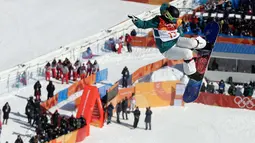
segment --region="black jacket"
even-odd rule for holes
[[[147,123],[151,122],[151,119],[152,111],[147,109],[145,115],[146,115],[145,120],[146,124]]]
[[[136,109],[133,114],[135,115],[133,116],[137,119],[139,119],[140,115],[140,110],[138,109]]]
[[[47,86],[47,88],[46,88],[48,93],[48,97],[53,97],[54,95],[55,87],[52,83],[51,81]]]
[[[15,142],[16,143],[23,143],[23,140],[20,138],[21,139],[17,138]]]

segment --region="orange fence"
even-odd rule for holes
[[[86,137],[90,135],[90,124],[97,126],[101,128],[103,127],[104,119],[104,112],[102,107],[100,98],[99,93],[97,87],[93,86],[86,85],[83,89],[84,91],[81,97],[81,103],[79,104],[78,111],[76,117],[78,118],[82,116],[86,119],[87,124],[86,126],[82,128],[72,132],[66,135],[64,135],[49,142],[50,143],[76,143],[84,141]],[[93,111],[99,112],[97,116],[95,117],[93,113]]]
[[[166,65],[173,66],[177,64],[179,64],[183,63],[183,60],[173,60],[169,61],[169,60],[165,58],[166,59],[163,59],[159,61],[155,62],[151,64],[149,64],[140,68],[133,73],[132,76],[132,83],[133,83],[137,80],[157,70],[161,68]]]
[[[255,99],[251,97],[246,97],[234,96],[230,96],[222,94],[216,94],[201,92],[199,97],[198,98],[195,102],[204,104],[209,105],[224,107],[237,108],[247,109],[251,110],[255,110]]]
[[[78,134],[78,130],[74,131],[66,135],[64,135],[56,139],[50,141],[49,143],[75,143],[76,141],[76,139]],[[84,126],[83,128],[85,128]]]
[[[93,75],[89,76],[86,78],[82,80],[78,81],[74,83],[69,87],[68,86],[67,93],[68,97],[69,97],[75,94],[75,93],[80,91],[83,90],[84,86],[86,85],[90,85],[95,83],[96,79],[96,75],[95,74],[91,74]],[[54,106],[58,104],[58,95],[59,97],[58,93],[55,95],[50,99],[45,101],[46,102],[41,103],[41,106],[47,110]],[[78,101],[75,102],[76,104],[76,107],[78,107],[77,105],[78,103],[79,105],[79,99],[77,99]]]
[[[122,101],[126,96],[129,100],[130,98],[135,91],[135,88],[134,87],[131,87],[127,88],[119,89],[118,92],[117,96],[114,97],[109,103],[108,101],[108,105],[110,102],[112,103],[114,107],[116,106],[118,102]]]

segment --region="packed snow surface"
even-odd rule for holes
[[[1,0],[0,3],[0,48],[3,54],[0,58],[0,71],[2,71],[17,65],[28,61],[57,49],[61,46],[63,46],[105,30],[127,19],[127,14],[132,14],[137,15],[145,11],[148,11],[157,7],[150,5],[130,2],[119,0],[44,0],[24,0],[20,1],[14,0]]]
[[[251,143],[255,142],[254,136],[255,116],[254,111],[251,111],[239,109],[223,108],[198,104],[185,104],[185,107],[177,106],[164,107],[156,108],[152,108],[153,113],[152,118],[152,130],[145,131],[144,128],[145,109],[141,109],[141,115],[139,124],[137,129],[131,129],[133,122],[133,115],[129,113],[129,120],[121,120],[122,124],[116,124],[116,115],[114,115],[112,124],[106,125],[102,129],[91,126],[91,135],[84,142],[97,143],[108,143],[117,142],[130,143],[128,142],[139,143],[143,142],[152,143],[160,143],[164,142],[185,143],[189,142],[204,143],[223,143],[225,142],[238,143],[242,142]],[[26,99],[33,94],[33,84],[20,90],[19,92],[7,94],[0,98],[0,108],[8,101],[12,110],[10,114],[10,119],[7,125],[3,125],[2,136],[2,142],[6,141],[13,142],[15,141],[17,135],[20,134],[24,142],[28,142],[29,137],[34,134],[34,129],[28,126],[26,117],[24,113],[24,109],[26,104]],[[114,82],[120,78],[120,73],[124,65],[128,67],[131,73],[142,66],[159,60],[163,58],[158,52],[157,49],[148,49],[134,48],[134,53],[129,53],[125,52],[119,55],[115,53],[106,53],[102,56],[94,58],[99,62],[101,68],[108,67],[109,71],[109,82]],[[167,78],[170,80],[176,80],[183,75],[180,71],[172,68],[166,67],[155,72],[154,80]],[[42,99],[45,100],[47,93],[45,89],[48,83],[45,81],[41,81],[42,87]],[[67,87],[69,85],[61,85],[59,81],[54,81],[56,88],[56,92]],[[62,108],[58,111],[70,115],[74,113],[74,111]],[[170,74],[162,74],[165,70],[169,72],[169,70],[173,72]],[[168,77],[172,75],[174,77]]]

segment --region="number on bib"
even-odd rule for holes
[[[177,36],[177,32],[175,31],[169,31],[168,33],[170,36],[170,38],[173,38]]]

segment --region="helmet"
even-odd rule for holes
[[[172,6],[167,3],[163,3],[160,8],[160,12],[162,16],[163,16],[169,20],[173,21],[171,20],[178,18],[179,18],[180,13],[178,9],[176,7]]]

